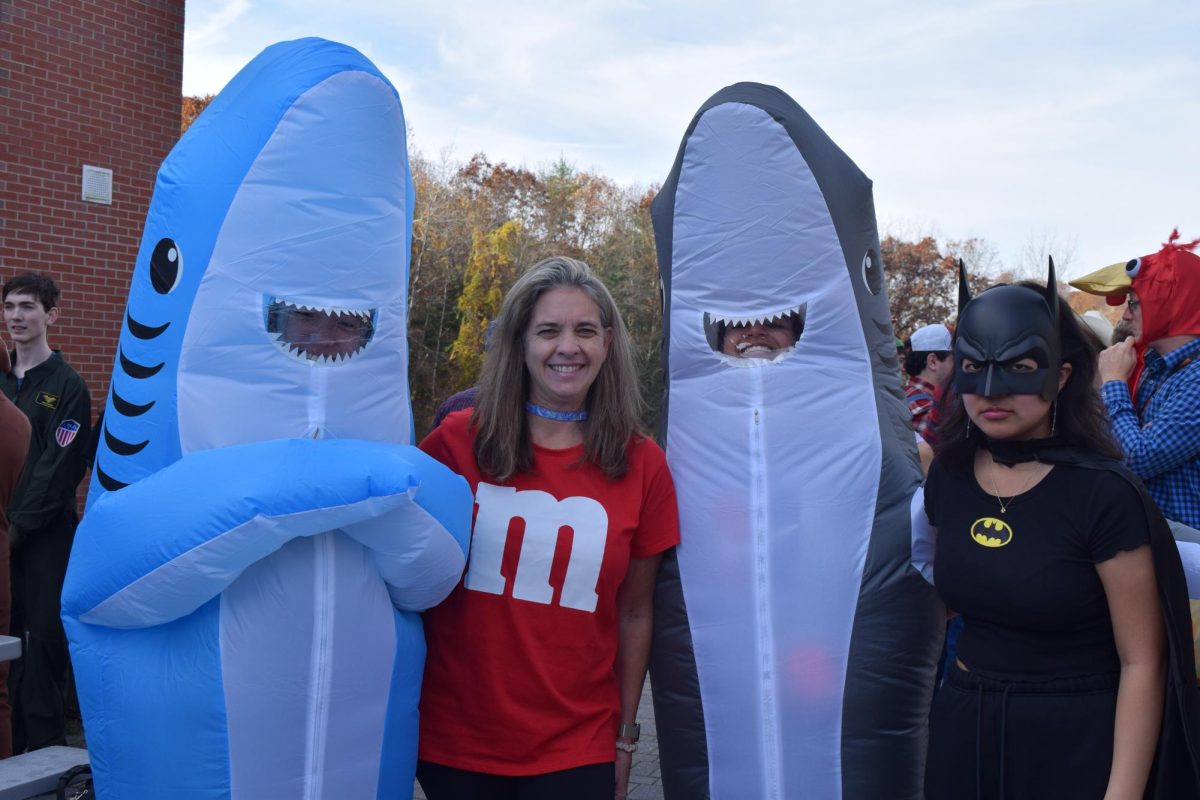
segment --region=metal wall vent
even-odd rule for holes
[[[112,181],[113,173],[111,169],[84,165],[82,173],[82,197],[83,201],[110,205],[112,202]]]

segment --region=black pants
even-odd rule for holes
[[[419,760],[417,768],[417,777],[428,800],[612,800],[615,792],[615,763],[602,763],[538,775],[514,777],[467,771]]]
[[[23,655],[11,664],[8,681],[12,712],[13,752],[17,754],[53,745],[66,744],[64,700],[69,660],[66,640],[60,617],[60,598],[76,520],[72,511],[70,517],[51,527],[26,532],[20,544],[11,552],[11,582],[12,592],[11,635],[23,638]]]
[[[952,665],[934,700],[930,723],[930,743],[926,766],[926,800],[1024,800],[1028,798],[1053,798],[1057,800],[1103,800],[1111,767],[1118,674],[1112,674],[1034,681],[1010,681],[985,678]]]

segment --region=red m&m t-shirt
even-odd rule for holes
[[[476,503],[470,557],[464,578],[444,602],[426,613],[427,659],[420,708],[420,759],[455,768],[504,775],[532,775],[612,761],[620,708],[615,667],[617,648],[617,595],[630,559],[650,557],[678,543],[679,531],[675,492],[662,450],[650,439],[638,437],[629,444],[629,471],[614,481],[591,463],[580,463],[583,445],[558,451],[534,446],[533,467],[500,483],[482,475],[475,462],[469,410],[452,414],[420,444],[422,449],[465,477],[473,487]]]

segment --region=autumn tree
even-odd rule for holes
[[[976,238],[939,243],[933,236],[925,235],[915,241],[909,241],[888,234],[880,242],[889,301],[892,311],[895,333],[900,338],[906,338],[916,329],[927,324],[953,322],[957,312],[958,284],[958,262],[960,257],[966,265],[972,292],[982,291],[994,281],[989,274],[995,262],[994,249],[984,240]]]
[[[198,96],[182,96],[180,135],[184,133],[201,113],[205,110],[214,98],[214,94],[207,94]]]
[[[905,338],[921,325],[950,321],[954,315],[957,280],[957,261],[942,252],[933,236],[926,236],[917,241],[906,241],[887,235],[880,242],[881,255],[896,336]]]

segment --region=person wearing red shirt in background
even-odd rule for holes
[[[953,361],[950,357],[951,343],[950,331],[945,324],[930,324],[915,330],[906,343],[903,357],[905,371],[909,376],[904,388],[920,453],[923,472],[927,472],[933,456],[932,446],[935,442],[938,422],[938,408],[944,388],[953,374]]]
[[[936,407],[946,384],[953,373],[953,362],[951,358],[951,338],[949,329],[943,324],[925,325],[913,332],[906,344],[905,370],[909,377],[904,388],[913,423],[914,431],[928,442],[936,435],[937,420]]]
[[[531,267],[506,295],[483,367],[476,410],[452,413],[421,444],[421,448],[467,478],[476,496],[476,510],[468,571],[447,600],[425,614],[428,654],[421,700],[418,778],[429,800],[509,798],[595,800],[625,797],[638,731],[636,716],[650,651],[654,585],[661,554],[680,540],[674,487],[661,448],[638,431],[639,396],[630,348],[622,319],[607,289],[583,262],[557,256]]]
[[[31,433],[31,426],[28,419],[4,394],[0,392],[0,530],[8,531],[7,510],[27,457]],[[0,759],[12,756],[11,706],[8,698],[7,681],[9,666],[8,661],[0,661]],[[10,626],[11,600],[8,538],[3,536],[0,540],[0,635],[8,635]],[[0,346],[0,378],[10,372],[11,366],[8,350]]]

